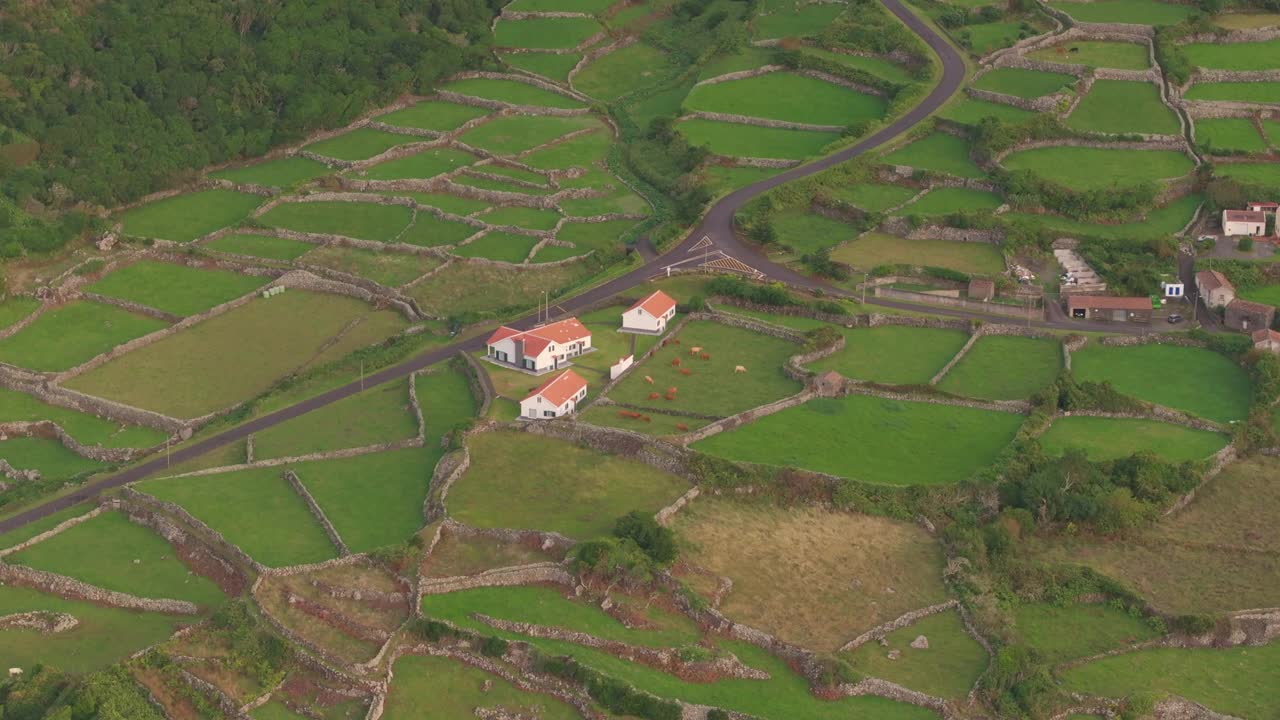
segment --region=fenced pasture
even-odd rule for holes
[[[389,132],[375,128],[361,127],[342,134],[307,145],[305,149],[320,155],[338,160],[353,161],[365,160],[379,155],[394,147],[413,142],[420,142],[421,138],[410,135]]]
[[[660,50],[640,41],[604,55],[588,64],[574,77],[573,85],[579,92],[606,101],[613,101],[636,90],[642,79],[665,73],[670,65],[667,56]]]
[[[1066,74],[1014,68],[997,68],[983,74],[972,86],[980,89],[1027,98],[1036,98],[1058,92],[1074,82],[1074,76]]]
[[[418,430],[410,407],[407,379],[402,379],[369,389],[255,434],[255,460],[288,457],[352,447],[360,447],[414,437]]]
[[[1012,153],[1003,160],[1004,167],[1011,170],[1026,170],[1075,190],[1089,190],[1148,182],[1184,176],[1193,169],[1193,162],[1180,152],[1165,150],[1138,150],[1107,148],[1069,147],[1030,148]]]
[[[1014,123],[1020,123],[1034,116],[1034,112],[1008,105],[978,100],[966,97],[952,102],[941,113],[941,117],[966,125],[977,125],[983,118],[992,117]]]
[[[1061,63],[1085,65],[1096,67],[1129,70],[1145,70],[1151,66],[1149,50],[1144,44],[1132,42],[1083,40],[1074,40],[1069,43],[1048,47],[1028,53],[1029,58]]]
[[[804,207],[782,212],[771,217],[770,221],[777,235],[778,242],[800,253],[809,253],[834,247],[853,238],[858,232],[856,228],[844,222],[808,211]]]
[[[175,242],[188,242],[217,230],[234,225],[248,216],[263,201],[259,196],[221,189],[211,189],[181,194],[148,203],[124,212],[120,217],[125,234],[139,237],[169,240]]]
[[[1154,0],[1095,0],[1090,2],[1050,2],[1050,6],[1069,15],[1078,22],[1095,23],[1119,23],[1160,26],[1177,24],[1196,12],[1191,6],[1165,3]]]
[[[907,84],[916,80],[905,67],[886,58],[871,56],[856,55],[830,51],[819,47],[806,46],[799,49],[801,53],[832,61],[848,67],[867,72],[890,82],[901,84]]]
[[[858,92],[823,80],[787,72],[777,72],[748,78],[695,87],[685,100],[685,106],[691,109],[740,115],[783,121],[840,126],[881,119],[887,105],[883,98]]]
[[[223,270],[208,269],[144,260],[114,271],[84,288],[90,292],[133,302],[179,316],[194,315],[252,292],[266,283],[268,278],[245,275]]]
[[[204,248],[217,251],[271,260],[287,261],[296,259],[316,248],[313,244],[304,242],[271,236],[241,233],[230,233],[201,244]]]
[[[167,327],[165,322],[151,317],[135,314],[117,307],[88,301],[75,301],[46,312],[17,333],[0,341],[0,361],[32,370],[54,372],[66,370],[81,364],[114,347],[133,339]]]
[[[469,153],[449,147],[441,147],[427,150],[380,163],[361,171],[359,175],[367,179],[376,180],[426,179],[472,164],[477,158]]]
[[[961,177],[981,178],[986,174],[969,157],[969,145],[963,139],[944,133],[936,132],[902,147],[884,157],[884,162],[940,172]]]
[[[1251,394],[1249,380],[1244,371],[1227,357],[1206,349],[1158,344],[1122,347],[1091,344],[1073,355],[1072,372],[1080,380],[1110,383],[1119,391],[1137,398],[1182,410],[1214,421],[1225,422],[1243,419],[1247,413]]]
[[[848,378],[892,385],[925,385],[966,344],[968,337],[964,332],[956,330],[887,325],[873,328],[853,329],[840,329],[846,341],[844,349],[810,365],[809,369],[819,372],[834,370]]]
[[[1018,606],[1013,613],[1017,634],[1053,665],[1093,655],[1157,637],[1158,633],[1143,619],[1101,603],[1088,605],[1075,603],[1059,606],[1046,603],[1026,603]]]
[[[753,37],[768,39],[790,37],[807,37],[815,35],[828,26],[847,8],[844,3],[816,3],[804,4],[783,4],[757,17],[753,22]]]
[[[445,245],[455,245],[480,231],[478,227],[451,220],[446,220],[428,212],[417,212],[413,224],[397,238],[400,242],[423,247],[435,247]]]
[[[554,229],[561,217],[558,211],[514,206],[497,208],[479,217],[485,222],[494,225],[503,226],[508,225],[527,229],[548,231]]]
[[[947,215],[959,212],[975,212],[985,210],[994,210],[1004,202],[1002,197],[992,192],[962,188],[941,187],[930,191],[917,201],[898,210],[897,214],[910,216],[915,215],[928,216]]]
[[[384,205],[373,203],[325,201],[284,203],[273,208],[258,218],[262,223],[274,227],[301,232],[334,234],[359,239],[387,242],[394,240],[409,224],[413,218],[413,209],[398,205]]]
[[[1280,93],[1280,82],[1220,82],[1202,83],[1196,82],[1183,94],[1186,100],[1197,100],[1271,104],[1276,102],[1277,93]]]
[[[40,402],[34,396],[0,387],[0,422],[49,420],[60,426],[73,437],[81,443],[114,448],[149,448],[163,442],[166,436],[162,431],[140,426],[125,426],[85,413]]]
[[[462,257],[476,257],[512,263],[522,263],[538,242],[540,238],[497,231],[493,231],[466,244],[454,248],[450,253]]]
[[[1280,187],[1280,165],[1272,163],[1225,163],[1215,166],[1215,175],[1235,179],[1242,182],[1262,184],[1269,187]]]
[[[544,49],[566,49],[575,48],[594,34],[603,31],[602,26],[595,19],[580,17],[530,17],[518,19],[500,18],[493,29],[495,46],[509,48]]]
[[[902,204],[909,200],[917,193],[915,189],[898,185],[871,183],[860,183],[827,189],[833,197],[850,203],[861,209],[870,212],[882,212]]]
[[[438,100],[428,100],[376,117],[378,122],[399,127],[432,130],[440,132],[452,131],[469,121],[483,116],[489,113],[487,109]]]
[[[582,58],[581,54],[573,53],[521,53],[509,52],[499,54],[503,61],[512,68],[535,74],[547,79],[563,83],[567,83],[572,70]]]
[[[1155,84],[1139,81],[1101,80],[1095,82],[1092,88],[1067,119],[1067,126],[1081,131],[1117,134],[1134,133],[1176,135],[1180,133],[1180,126],[1176,115],[1172,109],[1163,103],[1159,89]]]
[[[1223,150],[1248,153],[1259,153],[1268,150],[1268,143],[1260,134],[1251,120],[1240,118],[1225,118],[1221,119],[1195,119],[1195,130],[1197,143],[1211,152]]]
[[[1053,424],[1039,439],[1042,448],[1047,455],[1060,455],[1070,448],[1084,449],[1091,460],[1102,461],[1126,457],[1139,452],[1152,452],[1168,462],[1177,463],[1208,458],[1227,444],[1228,438],[1224,435],[1151,420],[1084,417],[1066,417],[1055,420]]]
[[[1261,42],[1233,43],[1193,43],[1184,45],[1182,49],[1190,62],[1199,67],[1224,70],[1247,71],[1269,70],[1280,67],[1280,40],[1270,40]]]
[[[105,468],[105,464],[84,457],[65,447],[58,440],[36,437],[15,437],[0,441],[0,455],[15,468],[21,470],[38,470],[42,478],[50,480],[69,479],[94,471]]]
[[[600,127],[601,120],[588,116],[574,117],[540,116],[525,116],[514,115],[496,118],[466,132],[459,138],[462,142],[499,155],[514,155],[534,148],[577,130]]]
[[[992,400],[1026,399],[1053,383],[1061,371],[1063,364],[1061,346],[1056,339],[1027,338],[1014,336],[986,336],[979,339],[941,381],[939,389],[959,395]]]
[[[844,656],[858,672],[892,681],[914,690],[949,699],[964,700],[990,662],[986,650],[966,632],[958,612],[953,610],[929,616],[885,636],[883,642],[869,642]],[[927,637],[928,647],[924,649],[911,648],[910,643],[920,636]],[[900,654],[896,660],[889,659],[888,654],[896,649]]]
[[[707,145],[714,154],[731,157],[757,157],[771,159],[800,159],[822,153],[822,149],[839,138],[838,133],[833,133],[766,127],[708,120],[695,119],[679,122],[679,129],[693,145]]]
[[[390,686],[383,716],[387,720],[413,720],[431,715],[443,717],[468,717],[478,710],[484,708],[527,714],[536,712],[536,717],[548,720],[575,720],[581,716],[574,708],[548,695],[521,691],[502,678],[449,658],[407,655],[400,658],[393,664],[394,680]]]
[[[860,270],[867,271],[881,265],[931,266],[948,268],[971,274],[994,275],[1003,272],[1005,265],[1003,257],[995,246],[987,243],[971,243],[942,240],[913,240],[878,232],[868,232],[847,243],[837,247],[832,254],[832,259],[845,263]]]

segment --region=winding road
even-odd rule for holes
[[[832,290],[827,284],[772,262],[755,249],[742,243],[733,232],[733,216],[748,201],[782,184],[814,174],[875,149],[906,132],[940,108],[962,87],[966,73],[964,60],[953,46],[897,0],[880,1],[931,48],[942,63],[942,79],[921,103],[879,131],[856,144],[814,162],[793,168],[735,191],[716,202],[699,225],[680,244],[659,256],[653,257],[634,270],[557,304],[557,309],[571,313],[642,284],[680,261],[700,256],[708,238],[715,251],[729,262],[738,261],[773,279],[804,288]],[[459,353],[483,349],[483,338],[476,337],[433,350],[353,382],[236,427],[102,479],[90,482],[73,492],[0,520],[0,533],[10,531],[90,499],[103,492],[139,480],[177,464],[360,392],[365,388],[402,378]],[[534,314],[508,324],[521,329],[533,326],[539,319]],[[981,315],[931,307],[930,313],[970,317]],[[909,305],[875,299],[879,305],[917,309]],[[1035,323],[1053,328],[1056,323]]]

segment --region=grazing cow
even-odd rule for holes
[[[686,424],[682,423],[677,423],[676,428],[680,431],[687,432],[689,428]]]
[[[644,380],[649,384],[654,384],[654,381],[652,377],[648,375],[644,376]]]
[[[711,355],[707,353],[703,353],[701,356],[702,360],[706,361],[711,359]]]
[[[703,348],[698,346],[690,347],[689,353],[692,357],[698,355],[702,352]]]
[[[681,359],[679,358],[676,358],[672,359],[671,364],[673,367],[677,367],[681,365]]]
[[[682,375],[688,376],[692,374],[692,370],[685,368],[681,368],[680,371]]]
[[[677,393],[678,389],[679,388],[672,386],[674,387],[669,387],[667,390],[667,394],[671,395],[675,395]]]
[[[656,392],[651,392],[647,398],[651,400],[660,398],[660,394]]]
[[[735,374],[742,374],[747,372],[746,367],[741,365],[736,365],[734,371]]]

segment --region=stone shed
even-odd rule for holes
[[[1272,306],[1236,298],[1227,305],[1225,311],[1225,323],[1227,327],[1245,332],[1251,332],[1261,329],[1269,329],[1275,318],[1276,308]]]
[[[844,379],[841,374],[833,370],[819,374],[814,381],[814,390],[819,396],[826,397],[837,397],[843,392]]]

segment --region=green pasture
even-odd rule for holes
[[[932,266],[949,268],[968,273],[991,275],[1004,272],[1004,260],[998,249],[988,243],[966,243],[941,240],[912,240],[876,232],[869,232],[835,249],[831,258],[867,272],[880,265]]]
[[[801,209],[785,211],[773,216],[770,221],[777,235],[778,242],[789,247],[798,253],[810,253],[834,247],[849,240],[857,234],[858,230],[849,224]]]
[[[1280,14],[1272,13],[1246,12],[1235,12],[1216,15],[1212,19],[1213,24],[1226,30],[1237,30],[1271,28],[1280,25]]]
[[[451,254],[461,257],[476,257],[511,263],[523,263],[540,239],[536,237],[499,231],[492,231],[464,245],[459,245],[450,250]]]
[[[497,118],[465,132],[460,138],[462,142],[499,155],[514,155],[550,142],[571,132],[598,126],[600,120],[587,116],[580,117],[524,116],[514,115]]]
[[[992,192],[963,188],[940,187],[930,191],[917,201],[898,210],[897,214],[909,216],[914,215],[928,216],[947,215],[959,212],[975,212],[985,210],[993,210],[1005,202],[1002,197]]]
[[[554,81],[567,83],[569,74],[583,57],[577,53],[524,53],[506,52],[498,55],[510,67],[532,73]]]
[[[447,83],[441,89],[463,95],[509,103],[516,105],[535,106],[569,109],[583,107],[582,103],[570,97],[522,81],[496,78],[468,78]],[[528,119],[547,116],[514,116]]]
[[[754,30],[753,35],[757,38],[809,37],[816,35],[831,24],[847,7],[842,3],[823,3],[801,4],[797,3],[785,5],[768,13],[757,16],[753,22]]]
[[[684,105],[690,109],[749,116],[777,120],[825,125],[842,126],[882,118],[887,105],[883,98],[858,92],[823,80],[787,72],[777,72],[748,78],[695,87],[686,100]]]
[[[752,70],[765,65],[774,63],[776,51],[770,48],[758,47],[748,45],[737,49],[733,52],[720,53],[715,55],[705,63],[701,65],[696,80],[701,81],[727,74],[747,70]]]
[[[563,200],[559,204],[566,214],[579,217],[610,214],[622,214],[636,216],[646,216],[650,214],[650,205],[643,197],[633,192],[624,185],[619,183],[616,189],[603,197]]]
[[[554,194],[555,190],[550,188],[536,188],[517,184],[508,178],[493,178],[467,172],[465,172],[454,177],[449,181],[457,185],[529,196],[545,196]]]
[[[770,168],[762,168],[713,165],[701,168],[700,173],[712,196],[718,197],[733,190],[770,177],[776,174],[776,169]]]
[[[1194,119],[1196,142],[1211,153],[1218,150],[1239,151],[1250,153],[1258,153],[1266,151],[1268,147],[1266,140],[1261,136],[1251,120],[1242,118],[1225,118],[1221,119]]]
[[[879,642],[868,642],[851,652],[843,655],[856,671],[864,675],[885,679],[911,689],[947,699],[964,699],[990,662],[986,650],[966,632],[958,612],[949,611],[929,616],[888,634]],[[914,649],[909,644],[921,634],[928,639],[928,649]],[[888,653],[896,649],[900,654],[896,660],[888,659]]]
[[[86,287],[87,292],[134,302],[179,316],[195,315],[255,291],[268,282],[269,278],[245,275],[223,270],[198,268],[149,260],[142,260],[111,273]]]
[[[370,180],[386,181],[406,179],[426,179],[464,167],[474,162],[477,158],[469,153],[449,147],[437,147],[410,155],[382,162],[360,171],[361,176]]]
[[[1280,188],[1280,165],[1269,162],[1259,162],[1255,163],[1219,163],[1215,165],[1214,170],[1215,175],[1234,179],[1242,182],[1258,184],[1274,188]]]
[[[1241,291],[1238,295],[1252,301],[1275,306],[1280,309],[1280,284],[1268,285],[1247,290]]]
[[[291,290],[270,299],[258,299],[163,340],[120,357],[67,383],[71,388],[182,418],[198,417],[239,403],[259,394],[309,360],[357,318],[383,334],[378,341],[405,327],[402,317],[390,311],[376,311],[357,299],[334,295]],[[357,348],[341,342],[329,348],[349,352]]]
[[[1067,119],[1067,126],[1082,131],[1118,134],[1133,133],[1176,135],[1180,134],[1180,124],[1174,111],[1162,102],[1159,87],[1154,84],[1140,81],[1098,80]]]
[[[254,184],[269,187],[288,188],[331,173],[331,169],[324,164],[315,160],[298,156],[260,162],[240,167],[230,168],[209,174],[211,178],[227,180],[235,183]]]
[[[612,143],[612,134],[600,128],[593,132],[582,134],[553,146],[537,150],[521,158],[522,162],[531,167],[544,170],[565,169],[572,167],[590,167],[593,163],[604,160]]]
[[[632,220],[618,220],[598,223],[566,222],[556,235],[557,239],[575,244],[578,254],[592,249],[603,250],[613,249],[620,247],[622,236],[635,226],[636,222]]]
[[[890,385],[925,385],[968,341],[967,333],[957,330],[886,325],[872,328],[840,329],[846,343],[844,349],[810,365],[809,369],[819,372],[834,370],[848,378]]]
[[[439,316],[469,312],[511,312],[532,306],[544,291],[554,293],[581,280],[583,273],[581,266],[571,265],[546,268],[526,267],[497,267],[475,263],[456,262],[435,273],[430,280],[407,290],[426,313]]]
[[[851,185],[844,185],[826,189],[832,196],[850,203],[857,207],[869,212],[884,212],[909,200],[918,193],[918,189],[896,185],[872,183],[860,183]]]
[[[399,287],[419,277],[442,264],[441,260],[432,256],[381,251],[335,246],[316,248],[301,260],[308,266],[318,266],[356,275],[391,288]]]
[[[1049,2],[1050,6],[1069,15],[1078,22],[1095,23],[1115,23],[1145,25],[1175,25],[1196,12],[1192,6],[1158,2],[1154,0],[1094,0],[1090,2]]]
[[[285,203],[277,206],[261,216],[259,220],[266,225],[301,232],[337,235],[359,239],[387,242],[394,240],[412,220],[413,209],[397,205],[384,205],[368,202],[321,201]]]
[[[151,317],[135,314],[114,306],[85,301],[75,301],[44,313],[20,331],[0,341],[0,361],[32,370],[54,372],[73,368],[123,343],[167,327],[167,323]]]
[[[1229,43],[1193,43],[1185,45],[1181,48],[1192,64],[1204,68],[1239,71],[1256,71],[1280,68],[1280,40],[1269,40],[1261,42]]]
[[[220,229],[236,224],[247,217],[264,199],[258,196],[222,189],[211,189],[182,194],[148,203],[124,212],[120,218],[123,223],[123,232],[128,235],[182,242],[188,242]]]
[[[470,469],[451,487],[448,496],[449,515],[464,523],[481,528],[517,528],[555,531],[576,539],[588,539],[610,533],[615,518],[633,510],[653,512],[673,501],[689,488],[685,481],[641,463],[600,453],[558,440],[529,433],[503,431],[475,434],[467,440],[471,455]]]
[[[593,18],[573,17],[530,17],[518,19],[499,18],[494,29],[494,42],[498,47],[540,49],[567,49],[576,47],[591,36],[604,28]]]
[[[954,394],[992,400],[1026,399],[1053,383],[1061,372],[1063,364],[1061,344],[1055,339],[1028,338],[1013,336],[986,336],[979,339],[938,385],[939,389]]]
[[[362,127],[343,134],[307,145],[305,149],[320,155],[345,161],[361,161],[380,155],[394,147],[410,143],[425,142],[425,138],[409,135],[394,133],[372,128]]]
[[[1190,87],[1183,96],[1185,100],[1198,100],[1272,104],[1276,104],[1280,95],[1280,82],[1229,82],[1201,83],[1197,82]]]
[[[993,22],[968,25],[958,31],[962,39],[967,39],[967,44],[974,54],[981,56],[1003,48],[1011,46],[1020,39],[1028,35],[1028,31],[1023,22]]]
[[[85,444],[116,448],[140,447],[149,448],[164,442],[166,436],[164,432],[141,426],[122,426],[108,420],[86,413],[40,402],[34,396],[0,387],[0,422],[49,420],[57,424],[78,441]]]
[[[978,89],[1026,98],[1036,98],[1056,93],[1076,82],[1074,76],[1066,74],[1014,68],[996,68],[982,75],[973,85]]]
[[[469,121],[490,113],[487,109],[437,100],[427,100],[377,117],[376,121],[395,126],[444,132],[452,131]]]
[[[992,117],[1005,121],[1015,123],[1020,123],[1034,116],[1034,112],[999,103],[988,102],[965,97],[949,104],[941,113],[941,117],[966,125],[976,125],[985,118]]]
[[[421,205],[429,206],[450,214],[466,216],[490,207],[489,203],[476,199],[462,197],[445,193],[431,193],[395,190],[386,192],[387,195],[410,198]]]
[[[469,172],[482,172],[487,174],[496,175],[546,186],[550,182],[545,174],[497,163],[490,163],[475,167]]]
[[[1048,662],[1056,664],[1094,655],[1157,637],[1157,633],[1142,619],[1103,604],[1069,604],[1058,606],[1045,603],[1028,603],[1017,606],[1013,611],[1016,632],[1030,646],[1043,655]]]
[[[221,533],[232,543],[266,566],[275,567],[318,562],[336,557],[336,552],[317,520],[312,516],[305,503],[282,476],[285,468],[255,468],[212,475],[142,481],[136,488],[159,499],[176,503],[200,520]]]
[[[417,720],[428,717],[455,718],[473,717],[475,710],[482,708],[500,709],[507,713],[519,713],[545,720],[576,720],[581,717],[574,708],[548,695],[521,691],[507,681],[456,660],[432,656],[405,655],[397,659],[393,666],[394,678],[387,696],[384,717],[388,720]]]
[[[478,406],[469,381],[464,372],[443,367],[437,371],[427,374],[420,374],[417,379],[417,390],[424,417],[426,447],[438,446],[445,435],[475,416]]]
[[[1096,67],[1129,70],[1145,70],[1151,66],[1150,52],[1146,45],[1135,42],[1076,40],[1065,44],[1052,46],[1028,53],[1029,58],[1067,64],[1076,64]]]
[[[164,539],[149,529],[131,522],[121,512],[106,512],[6,558],[6,562],[75,578],[99,587],[142,597],[188,600],[206,608],[220,604],[224,596],[212,581],[191,571],[176,557],[174,548]],[[92,554],[84,551],[89,547],[93,548]]]
[[[1145,217],[1124,223],[1110,224],[1083,222],[1056,215],[1021,213],[1008,213],[1002,216],[1007,220],[1041,225],[1056,232],[1108,238],[1139,239],[1162,237],[1177,233],[1188,224],[1204,198],[1199,195],[1187,195],[1163,207],[1152,210]]]
[[[107,465],[81,456],[62,445],[58,440],[36,437],[14,437],[0,441],[0,456],[18,470],[38,470],[43,480],[65,480],[107,467]]]
[[[818,47],[805,46],[798,49],[803,54],[818,57],[855,69],[864,71],[893,83],[908,84],[916,80],[905,67],[885,58],[870,56],[855,55],[831,51]]]
[[[884,157],[885,162],[944,173],[961,177],[979,178],[986,176],[969,156],[969,146],[963,139],[941,132],[936,132],[902,147]]]
[[[464,223],[443,219],[429,212],[416,212],[413,224],[397,239],[401,242],[422,247],[432,247],[457,244],[481,231],[482,228]]]
[[[1193,162],[1180,152],[1168,150],[1139,150],[1061,146],[1030,149],[1012,153],[1004,159],[1002,164],[1009,170],[1026,170],[1075,190],[1089,190],[1128,185],[1184,176],[1193,168]]]
[[[304,720],[307,716],[296,713],[292,710],[280,700],[273,700],[260,706],[249,713],[250,720]]]
[[[290,261],[296,259],[317,247],[312,244],[291,239],[245,233],[234,233],[221,236],[213,240],[203,243],[203,247],[211,250],[272,260]]]
[[[728,459],[813,470],[871,483],[902,486],[958,483],[991,463],[1012,439],[1023,421],[1021,415],[955,406],[897,401],[852,394],[839,399],[818,399],[759,419],[748,425],[713,436],[692,445],[697,450]],[[850,452],[852,441],[858,452]]]
[[[516,0],[505,7],[509,10],[523,12],[576,12],[594,15],[603,11],[615,4],[615,0]]]
[[[644,79],[665,74],[670,64],[665,54],[660,50],[641,41],[609,53],[587,64],[574,78],[573,85],[576,90],[592,97],[607,101],[615,100],[637,90]]]
[[[408,380],[401,379],[363,391],[255,434],[255,459],[290,457],[319,452],[371,445],[414,437],[417,433],[417,424],[409,405]]]
[[[8,328],[31,315],[41,305],[40,301],[34,298],[25,296],[12,296],[0,301],[0,329]]]
[[[680,122],[677,127],[690,143],[695,146],[706,145],[713,154],[731,157],[757,157],[777,159],[800,159],[820,154],[825,147],[839,138],[837,133],[818,132],[764,127],[707,120],[695,119]]]
[[[94,505],[90,504],[81,504],[53,512],[46,516],[4,533],[0,534],[0,548],[9,548],[26,541],[42,533],[52,529],[64,521],[80,516],[93,509]]]
[[[561,215],[554,210],[513,206],[508,207],[498,207],[493,210],[478,217],[486,223],[496,226],[511,226],[535,230],[553,230],[560,220]]]
[[[581,422],[607,427],[615,427],[654,436],[679,435],[707,425],[710,421],[663,414],[656,412],[645,412],[640,419],[620,414],[628,411],[621,411],[616,408],[602,405],[592,407],[578,414]],[[681,429],[678,425],[683,425],[686,429]]]
[[[1171,463],[1205,459],[1226,445],[1228,439],[1224,435],[1153,420],[1072,416],[1057,419],[1039,439],[1042,448],[1047,455],[1059,456],[1072,447],[1084,449],[1092,460],[1101,461],[1127,457],[1139,452],[1152,452]]]
[[[1218,422],[1226,422],[1243,419],[1247,415],[1251,394],[1249,380],[1244,371],[1227,357],[1207,349],[1157,344],[1128,347],[1103,345],[1092,343],[1072,355],[1072,372],[1079,380],[1111,383],[1116,390],[1140,399],[1179,409]]]

